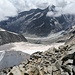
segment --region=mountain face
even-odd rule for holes
[[[26,42],[27,41],[23,35],[21,35],[14,33],[1,29],[0,30],[0,45],[13,42],[18,42],[25,41]]]
[[[25,11],[18,14],[20,15],[17,16],[12,18],[11,16],[8,20],[2,21],[0,23],[0,27],[4,28],[4,29],[18,33],[25,33],[34,34],[38,36],[48,36],[48,34],[52,33],[50,32],[56,33],[54,32],[58,32],[62,30],[67,30],[71,28],[73,24],[74,26],[75,22],[75,15],[68,15],[70,14],[66,15],[54,16],[47,16],[47,13],[50,11],[54,12],[52,13],[57,13],[57,12],[53,10],[55,10],[55,6],[50,6],[52,7],[49,7],[43,10],[39,9],[33,9],[29,11]]]

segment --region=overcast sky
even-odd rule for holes
[[[66,13],[71,14],[75,14],[75,0],[0,0],[0,21],[6,19],[10,16],[14,16],[18,14],[17,13],[25,10],[26,11],[31,10],[29,9],[34,9],[39,8],[43,9],[50,5],[51,7],[52,4],[56,6],[56,10],[59,12],[55,15],[58,16],[61,14],[68,14]],[[52,12],[47,12],[49,13],[46,15],[51,16],[54,14]]]

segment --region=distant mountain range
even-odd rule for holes
[[[19,15],[15,17],[11,17],[7,20],[3,21],[0,22],[0,27],[4,28],[4,29],[18,33],[22,33],[21,34],[25,33],[30,34],[34,34],[38,36],[47,36],[51,33],[55,33],[60,31],[63,30],[67,30],[71,28],[72,28],[73,25],[75,25],[75,15],[68,15],[70,14],[66,15],[61,15],[56,17],[54,16],[49,17],[51,16],[47,16],[47,13],[50,11],[54,13],[56,13],[54,10],[55,6],[52,5],[51,7],[47,7],[47,8],[43,10],[39,9],[31,9],[30,11],[26,11],[19,13]]]

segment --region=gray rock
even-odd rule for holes
[[[21,35],[14,33],[6,31],[0,31],[0,45],[13,42],[21,42],[22,41],[27,42],[27,39],[22,35]]]

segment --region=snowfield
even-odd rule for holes
[[[14,42],[16,43],[11,43],[0,46],[0,50],[3,50],[8,51],[9,49],[9,51],[13,50],[17,51],[21,51],[25,53],[31,54],[38,51],[45,51],[52,47],[58,48],[59,46],[65,44],[63,43],[53,43],[52,45],[48,45],[38,44],[33,44],[26,42]]]

